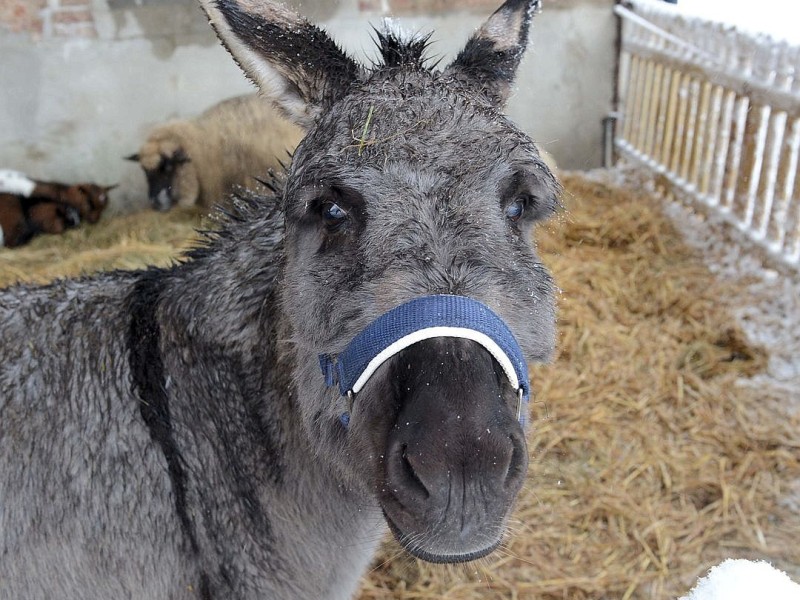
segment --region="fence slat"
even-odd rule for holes
[[[797,195],[793,196],[798,168],[798,158],[800,154],[800,120],[795,120],[787,129],[783,144],[781,164],[777,176],[775,207],[773,213],[771,221],[771,227],[768,231],[768,238],[772,240],[772,249],[779,252],[783,250],[789,228],[789,215],[793,200],[795,207],[800,200]]]
[[[733,122],[736,99],[735,93],[731,91],[723,90],[722,111],[720,117],[714,162],[713,172],[712,189],[711,193],[714,200],[713,205],[721,205],[724,191],[724,181],[729,157],[730,143],[733,133]]]
[[[673,72],[670,68],[664,68],[661,75],[660,90],[657,115],[655,123],[655,136],[653,142],[653,158],[659,169],[663,168],[664,160],[664,152],[665,134],[669,112],[670,92],[672,84]]]
[[[707,83],[710,89],[709,94],[711,98],[707,125],[706,146],[704,154],[700,162],[700,170],[701,168],[699,191],[700,195],[705,198],[707,203],[712,205],[718,203],[718,198],[713,196],[712,181],[715,153],[718,143],[718,135],[722,113],[723,88],[717,86],[713,86],[709,83]]]
[[[770,116],[769,124],[764,154],[764,163],[760,185],[757,194],[760,200],[754,218],[754,234],[759,238],[766,238],[769,224],[773,209],[784,133],[786,128],[786,113],[777,113]]]
[[[797,199],[800,194],[800,184],[796,184],[795,192],[793,198],[794,198],[791,209],[791,217],[789,220],[790,228],[788,241],[785,254],[786,254],[790,262],[797,263],[800,259],[800,203]]]
[[[699,82],[691,76],[688,81],[687,90],[687,108],[686,121],[683,128],[683,134],[682,138],[683,148],[680,165],[679,177],[683,180],[689,183],[689,166],[695,141],[698,104]]]
[[[725,184],[725,190],[721,206],[723,210],[730,211],[734,209],[734,200],[739,179],[739,172],[742,159],[747,118],[750,105],[748,97],[737,97],[734,106],[734,116],[729,143],[729,151],[726,163]]]

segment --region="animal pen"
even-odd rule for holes
[[[623,22],[615,148],[623,162],[637,164],[637,176],[654,183],[653,191],[633,185],[620,169],[589,173],[563,173],[565,212],[536,232],[539,251],[561,289],[558,351],[553,364],[534,367],[528,479],[519,499],[508,539],[496,553],[467,566],[434,566],[404,556],[390,540],[361,584],[360,600],[679,598],[711,566],[728,557],[766,559],[800,579],[800,406],[787,406],[787,393],[768,385],[769,349],[743,332],[736,305],[746,293],[747,283],[716,277],[665,210],[664,196],[678,199],[703,218],[696,221],[700,234],[718,220],[741,235],[732,240],[760,247],[779,268],[776,277],[793,281],[800,263],[800,198],[797,175],[800,140],[800,84],[793,71],[800,61],[800,49],[659,10],[650,2],[633,2],[616,8]],[[114,218],[52,239],[42,236],[20,251],[0,250],[0,287],[18,281],[43,282],[105,270],[169,264],[198,241],[193,228],[214,225],[195,207],[159,214],[151,211]],[[799,315],[783,314],[783,326],[798,321]]]

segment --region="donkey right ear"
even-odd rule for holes
[[[360,76],[360,67],[340,49],[326,33],[281,4],[265,0],[199,0],[219,38],[248,77],[256,83],[264,96],[271,100],[295,123],[306,129],[310,127],[323,108],[341,97]]]
[[[469,40],[464,48],[445,72],[458,78],[482,93],[498,108],[502,108],[507,100],[523,54],[528,44],[528,35],[532,16],[539,8],[541,0],[507,0],[490,17]]]

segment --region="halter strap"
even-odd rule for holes
[[[526,362],[520,346],[504,321],[485,304],[464,296],[448,295],[432,295],[414,299],[386,312],[358,333],[339,356],[324,354],[319,356],[321,370],[329,387],[337,384],[341,395],[351,397],[358,393],[379,367],[390,358],[406,348],[420,341],[437,337],[453,337],[469,339],[478,343],[490,353],[502,368],[511,385],[519,395],[521,404],[527,404],[530,396],[530,387]],[[524,426],[525,412],[520,405],[520,420]]]

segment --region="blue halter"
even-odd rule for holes
[[[381,364],[405,348],[419,341],[436,337],[459,337],[473,340],[488,350],[501,366],[518,395],[518,418],[524,427],[530,393],[527,364],[519,344],[504,321],[486,305],[467,297],[452,295],[432,295],[414,299],[386,312],[357,334],[338,356],[322,354],[318,357],[327,387],[338,385],[341,395],[353,399]],[[341,418],[346,426],[349,422],[349,413],[344,413]]]

